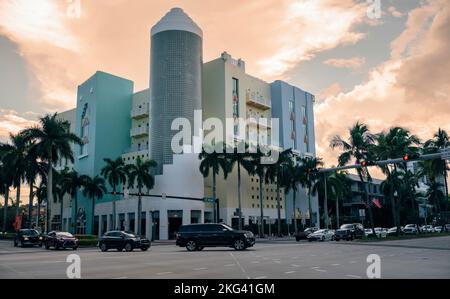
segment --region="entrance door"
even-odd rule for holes
[[[182,214],[183,216],[183,211],[168,211],[168,219],[169,237],[168,235],[169,240],[174,240],[179,229],[182,225],[183,221]]]

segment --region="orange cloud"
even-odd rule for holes
[[[364,65],[366,61],[365,58],[359,57],[353,57],[355,58],[345,59],[330,59],[323,62],[324,64],[339,68],[346,68],[355,69],[359,68],[363,65]]]
[[[27,127],[29,127],[37,124],[37,122],[32,120],[27,119],[19,116],[17,112],[13,110],[0,109],[0,142],[5,142],[9,139],[9,134],[11,133],[15,134]]]

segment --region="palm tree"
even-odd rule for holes
[[[278,220],[277,227],[278,236],[280,237],[282,236],[281,229],[281,216],[280,193],[280,189],[288,179],[287,178],[288,174],[288,170],[293,162],[292,157],[292,149],[288,149],[280,153],[278,161],[276,163],[267,165],[266,179],[266,183],[270,182],[276,184],[277,200],[277,216]]]
[[[353,158],[357,164],[361,164],[362,161],[370,161],[374,158],[373,149],[375,137],[369,130],[365,124],[358,122],[349,130],[349,138],[347,142],[339,136],[335,136],[332,140],[330,146],[333,148],[339,148],[343,151],[338,158],[339,166],[343,166],[349,164]],[[374,236],[376,236],[372,212],[369,202],[369,196],[368,187],[366,183],[365,178],[369,181],[371,181],[371,177],[367,167],[357,168],[357,172],[362,184],[364,185],[364,190],[369,217]]]
[[[305,157],[300,159],[300,163],[301,167],[300,172],[300,183],[302,187],[308,190],[308,208],[310,219],[310,226],[312,226],[312,206],[311,202],[312,190],[315,180],[316,182],[317,176],[316,169],[323,165],[322,159],[318,158],[309,157]]]
[[[144,161],[139,157],[137,157],[135,164],[130,164],[126,166],[126,171],[128,175],[128,182],[129,188],[137,188],[138,190],[138,226],[137,235],[141,235],[142,199],[142,189],[145,187],[148,191],[154,187],[155,180],[151,172],[152,169],[157,167],[157,163],[152,160],[148,160]]]
[[[445,148],[450,148],[450,138],[447,132],[443,129],[439,128],[437,133],[434,134],[434,138],[425,142],[424,149],[425,153],[436,153],[440,150],[447,149]],[[444,183],[446,199],[446,211],[448,211],[448,200],[449,196],[448,185],[448,172],[450,169],[447,165],[446,160],[434,160],[432,167],[434,169],[433,173],[441,175],[444,177]]]
[[[376,146],[373,147],[373,152],[379,160],[383,160],[400,158],[407,154],[417,153],[419,149],[417,146],[421,143],[415,135],[411,135],[408,130],[400,127],[393,127],[386,133],[383,132],[376,135]],[[391,204],[394,222],[398,229],[397,234],[400,232],[400,214],[402,194],[398,180],[399,176],[397,164],[394,164],[392,171],[388,165],[380,166],[382,172],[386,175],[388,179],[393,180],[392,184],[393,188],[389,188],[390,193],[389,196],[391,200]],[[406,163],[399,164],[399,166],[403,171],[407,171]],[[397,203],[394,195],[395,191],[400,195]],[[396,174],[392,175],[394,171]]]
[[[435,208],[435,212],[437,215],[440,211],[440,207],[445,198],[445,194],[442,190],[443,184],[440,183],[433,180],[428,183],[428,187],[429,187],[426,193],[426,197],[431,204],[432,202]]]
[[[21,133],[16,135],[10,134],[10,144],[4,144],[2,151],[3,151],[3,161],[11,171],[12,170],[14,179],[13,180],[13,185],[16,190],[16,207],[15,216],[19,216],[20,203],[21,185],[25,178],[26,168],[27,153],[28,149],[27,145],[27,141]]]
[[[116,230],[116,202],[115,198],[117,193],[117,187],[121,184],[125,184],[126,182],[127,176],[125,164],[122,158],[118,158],[115,160],[108,159],[104,159],[106,165],[101,169],[101,174],[108,182],[112,188],[113,194],[113,226]]]
[[[29,187],[29,199],[28,216],[29,228],[33,227],[32,226],[32,215],[33,203],[35,195],[34,189],[37,177],[40,176],[41,178],[45,176],[45,164],[37,160],[37,157],[34,151],[29,151],[26,158],[25,177],[27,183]]]
[[[8,169],[5,164],[3,164],[0,159],[0,194],[4,196],[3,216],[3,220],[2,231],[6,233],[7,227],[8,207],[9,195],[10,187],[12,186],[13,182],[13,177],[11,173]]]
[[[214,201],[217,205],[216,182],[216,177],[220,172],[222,170],[224,174],[224,179],[227,179],[228,173],[229,173],[227,169],[229,168],[228,161],[225,154],[225,147],[223,147],[222,153],[219,153],[215,150],[211,148],[206,148],[204,147],[202,151],[199,155],[201,162],[199,169],[204,178],[206,178],[209,176],[210,168],[212,171],[212,176],[213,184],[212,188]],[[220,217],[218,214],[218,206],[215,210],[216,217],[215,218],[215,222],[219,221]]]
[[[264,227],[264,202],[263,204],[264,196],[264,189],[263,187],[268,166],[269,165],[262,163],[261,159],[267,156],[258,146],[257,153],[253,154],[253,160],[252,158],[253,163],[252,174],[258,176],[259,180],[259,189],[260,195],[259,193],[260,207],[260,228],[259,230],[260,238],[265,238]]]
[[[70,195],[73,201],[72,224],[73,229],[73,233],[76,233],[78,212],[78,190],[84,186],[85,181],[83,177],[78,174],[75,170],[66,173],[62,179],[61,184],[62,188],[64,192]]]
[[[35,186],[34,189],[34,196],[36,196],[37,200],[37,207],[35,223],[36,228],[39,227],[40,215],[40,209],[41,205],[45,200],[46,202],[47,190],[46,184],[45,180],[42,180],[39,186]]]
[[[312,188],[312,194],[316,195],[323,199],[324,218],[325,228],[329,228],[330,222],[329,224],[328,207],[328,200],[333,197],[336,201],[338,197],[339,198],[344,191],[345,186],[345,182],[343,182],[341,177],[336,173],[332,173],[328,172],[317,175],[317,179]],[[326,189],[326,194],[324,193]]]
[[[242,144],[233,148],[233,152],[230,154],[231,150],[227,151],[226,158],[227,156],[228,164],[230,171],[234,169],[234,166],[237,166],[238,178],[238,184],[237,188],[238,196],[238,210],[239,218],[238,229],[242,231],[242,213],[241,190],[241,166],[246,170],[249,175],[252,173],[254,165],[252,161],[253,161],[253,155],[248,152],[248,146],[246,143],[244,146],[245,150],[242,154],[240,150],[242,148]]]
[[[60,172],[55,171],[55,184],[53,188],[54,192],[54,197],[55,202],[60,202],[60,229],[62,232],[63,228],[63,222],[64,202],[64,197],[66,193],[64,188],[63,187],[63,182],[64,178],[68,173],[69,172],[68,167]]]
[[[48,184],[47,193],[48,205],[53,201],[53,193],[52,189],[53,185],[53,169],[52,165],[56,163],[59,159],[64,158],[72,162],[74,161],[71,143],[82,145],[82,141],[79,137],[72,133],[70,133],[70,122],[62,120],[57,118],[57,113],[51,115],[47,115],[41,118],[40,119],[40,126],[24,130],[23,135],[29,140],[34,142],[33,148],[35,149],[40,159],[47,162],[47,175]],[[49,221],[47,221],[46,231],[48,231],[48,227]]]
[[[346,172],[336,172],[332,175],[337,182],[338,183],[334,184],[335,203],[336,209],[335,207],[336,213],[336,228],[340,228],[339,217],[339,202],[341,202],[346,198],[351,195],[351,186],[352,182],[351,181],[348,177]]]
[[[289,193],[292,189],[293,195],[293,210],[294,228],[295,236],[298,232],[297,222],[296,215],[296,194],[298,190],[298,187],[300,183],[302,174],[301,175],[302,168],[298,162],[296,157],[295,160],[286,167],[285,171],[287,171],[287,174],[285,174],[285,179],[286,181],[284,185],[285,189],[285,193]]]
[[[95,208],[96,200],[100,200],[107,192],[105,185],[105,180],[99,176],[95,176],[94,178],[84,175],[82,178],[84,182],[82,194],[91,200],[91,212],[92,210],[91,219],[91,233],[94,234],[95,218]]]

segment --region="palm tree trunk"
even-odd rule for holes
[[[294,231],[295,235],[297,235],[298,231],[296,215],[296,190],[297,189],[293,188],[293,211],[294,227]]]
[[[214,214],[214,222],[216,223],[220,222],[219,221],[218,209],[216,207],[217,203],[216,198],[216,174],[213,168],[213,198],[214,202],[213,204]]]
[[[91,197],[92,203],[90,204],[92,204],[91,208],[92,212],[91,225],[91,234],[94,235],[95,227],[95,197],[93,197],[92,199]],[[98,235],[100,233],[99,231]]]
[[[339,229],[340,225],[339,216],[339,196],[340,195],[336,196],[336,229]]]
[[[20,210],[20,201],[21,189],[21,185],[20,180],[16,188],[16,202],[15,215],[16,217],[19,216]]]
[[[138,201],[138,213],[137,218],[138,222],[137,235],[140,236],[141,234],[141,228],[142,222],[141,224],[142,205],[141,188],[139,188]]]
[[[444,166],[445,164],[444,171],[444,178],[445,194],[446,196],[445,201],[446,203],[445,208],[447,213],[449,211],[448,207],[449,208],[448,204],[449,200],[449,194],[447,178],[448,180],[448,174],[446,168],[447,163],[445,159],[444,162]]]
[[[280,199],[280,186],[277,178],[277,221],[277,227],[278,237],[280,237],[282,236],[281,231],[281,216]]]
[[[47,194],[46,215],[46,219],[45,232],[49,232],[51,219],[49,219],[51,215],[49,215],[50,210],[50,206],[53,200],[53,175],[52,160],[51,153],[50,153],[48,161],[49,165],[47,166],[49,167],[47,175]]]
[[[117,229],[116,226],[116,195],[117,197],[116,191],[116,187],[114,184],[113,189],[113,198],[112,202],[113,206],[113,218],[112,225],[114,230]]]
[[[241,230],[242,230],[242,212],[241,195],[241,177],[240,166],[240,162],[238,162],[238,200],[239,218],[238,229]]]
[[[328,209],[328,205],[327,200],[328,202],[327,193],[328,193],[327,186],[327,178],[325,172],[324,174],[324,216],[325,228],[328,229],[329,227]]]
[[[30,191],[29,198],[28,216],[28,223],[30,230],[32,227],[32,217],[33,199],[34,198],[33,191],[33,184],[30,183],[29,186],[30,188],[29,193]]]
[[[264,196],[263,195],[263,178],[261,177],[259,177],[260,183],[260,238],[264,238],[264,215],[263,200]]]
[[[37,206],[36,217],[35,222],[36,220],[36,228],[39,228],[39,224],[40,212],[40,207],[41,207],[39,199],[37,201]]]
[[[308,204],[309,220],[309,227],[313,227],[312,220],[312,213],[311,196],[311,187],[309,187],[308,190]]]
[[[60,225],[61,231],[64,231],[63,224],[63,220],[64,204],[64,195],[61,199],[60,197]]]
[[[361,172],[359,170],[358,172],[359,176],[362,183],[364,187],[364,191],[366,200],[366,204],[368,204],[368,208],[367,208],[369,215],[369,219],[374,237],[377,238],[377,235],[375,231],[373,216],[372,211],[369,200],[369,195],[368,186],[365,182]]]
[[[4,197],[5,201],[3,212],[3,224],[2,231],[5,232],[6,232],[7,228],[7,222],[8,210],[9,192],[9,188],[8,185],[5,191]]]
[[[74,197],[74,213],[72,221],[73,225],[73,233],[75,234],[77,233],[78,217],[78,207],[77,196],[77,192],[76,190]]]

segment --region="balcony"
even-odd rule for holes
[[[124,151],[124,155],[125,154],[135,153],[143,151],[148,151],[149,149],[150,148],[146,145],[143,145],[139,147],[132,147]]]
[[[131,112],[131,117],[134,119],[139,119],[144,118],[149,116],[149,106],[147,103],[140,108],[133,109]]]
[[[130,133],[131,137],[141,137],[148,136],[149,134],[149,128],[145,127],[137,127],[139,128],[135,128],[131,129]]]
[[[263,99],[265,98],[261,96],[254,93],[251,93],[247,92],[246,97],[246,104],[260,109],[265,110],[271,109],[271,101],[269,100]]]

